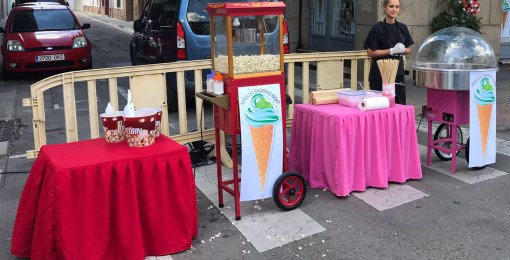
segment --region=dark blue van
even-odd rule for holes
[[[130,47],[130,53],[131,61],[133,65],[169,62],[184,60],[191,60],[206,59],[210,58],[211,53],[210,48],[210,32],[209,17],[206,7],[208,3],[229,2],[262,2],[262,0],[232,0],[228,1],[212,0],[148,0],[145,5],[141,14],[140,18],[134,21],[134,33],[131,40]],[[175,77],[175,73],[167,73],[167,96],[169,111],[177,111],[177,90]],[[186,95],[189,99],[194,97],[194,82],[193,73],[186,73]],[[289,47],[288,28],[285,20],[283,25],[284,41],[284,51],[288,54]]]

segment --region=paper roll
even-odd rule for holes
[[[386,97],[368,97],[370,98],[365,98],[359,103],[358,108],[363,111],[380,109],[389,108],[389,99]]]

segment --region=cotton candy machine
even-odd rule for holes
[[[455,173],[456,161],[456,155],[463,149],[470,145],[468,141],[464,144],[462,132],[459,126],[469,124],[470,120],[470,91],[474,75],[495,73],[498,69],[495,54],[490,44],[478,33],[470,29],[461,27],[449,27],[436,32],[428,37],[420,47],[413,67],[414,71],[415,86],[427,88],[427,105],[423,107],[423,112],[428,121],[428,137],[427,164],[431,166],[431,150],[433,149],[438,157],[443,160],[452,160],[450,172]],[[440,123],[432,139],[432,122]],[[469,153],[467,149],[465,158],[469,161]]]

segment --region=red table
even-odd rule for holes
[[[362,191],[369,187],[387,188],[390,181],[402,183],[409,179],[421,179],[422,175],[415,124],[415,118],[414,107],[397,105],[393,108],[363,112],[356,108],[352,108],[335,104],[329,105],[296,105],[292,127],[291,146],[289,157],[289,169],[299,171],[308,182],[311,188],[329,188],[336,196],[346,196],[353,191]]]
[[[153,146],[138,148],[129,148],[127,143],[109,144],[102,138],[71,143],[42,146],[38,157],[34,163],[21,197],[13,231],[11,253],[16,256],[34,259],[142,259],[146,256],[166,255],[186,250],[191,247],[192,239],[197,236],[198,217],[195,185],[189,154],[185,147],[164,136],[159,136]]]

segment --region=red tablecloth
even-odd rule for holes
[[[195,185],[189,155],[185,147],[164,136],[159,136],[153,146],[138,148],[129,148],[126,143],[108,144],[102,138],[71,143],[43,146],[38,157],[34,163],[21,197],[13,231],[11,251],[13,255],[35,259],[142,259],[148,255],[166,255],[186,250],[191,247],[192,239],[197,236],[198,215]]]
[[[295,110],[292,128],[291,143],[289,158],[289,169],[299,171],[308,182],[311,188],[329,188],[336,196],[345,196],[354,191],[362,191],[369,187],[388,187],[388,181],[403,182],[409,179],[421,179],[422,175],[415,124],[414,107],[397,105],[394,108],[362,112],[357,108],[352,108],[335,104],[329,105],[297,105]]]

